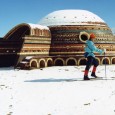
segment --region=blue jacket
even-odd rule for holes
[[[91,40],[87,40],[86,42],[86,46],[84,50],[86,50],[84,51],[89,53],[88,56],[90,56],[95,57],[94,52],[97,52],[101,54],[105,52],[104,51],[96,47],[92,41]]]

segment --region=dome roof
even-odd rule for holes
[[[105,23],[100,17],[93,13],[86,10],[58,10],[60,11],[55,11],[47,15],[37,23],[42,25],[49,26],[64,25],[88,25],[90,24],[86,22],[98,22]],[[90,23],[91,25],[93,24],[91,23]]]

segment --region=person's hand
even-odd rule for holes
[[[103,49],[104,53],[106,53],[106,49],[105,48]]]

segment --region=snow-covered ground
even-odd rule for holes
[[[76,66],[54,67],[50,67],[41,69],[31,70],[15,70],[12,68],[0,68],[0,115],[115,115],[115,69],[114,65],[110,65],[106,67],[107,71],[106,72],[106,77],[105,74],[105,66],[99,66],[97,70],[97,75],[105,78],[101,79],[87,81],[83,81],[83,73],[85,66]],[[91,67],[89,74],[90,76],[91,71]]]

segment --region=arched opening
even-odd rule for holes
[[[104,60],[103,58],[102,64],[109,64],[109,59],[105,58]]]
[[[66,62],[68,63],[66,64],[71,66],[72,65],[76,65],[76,64],[75,60],[71,59],[70,59]]]
[[[87,36],[85,35],[81,35],[81,39],[84,41],[88,40],[87,39]]]
[[[30,67],[33,68],[37,68],[37,63],[34,59],[34,61],[32,61]]]
[[[63,61],[59,59],[58,58],[55,62],[55,66],[63,66]]]
[[[45,66],[45,62],[46,61],[42,60],[39,62],[39,66],[40,68],[44,68]]]
[[[16,40],[23,39],[21,38],[27,35],[30,35],[30,30],[31,32],[29,25],[25,23],[21,24],[20,24],[11,29],[4,37],[4,39],[11,39]]]
[[[97,60],[99,65],[100,65],[100,59],[98,58],[95,59]]]
[[[79,37],[80,41],[83,42],[87,42],[85,41],[89,39],[89,34],[87,32],[83,31],[84,32],[80,32]]]
[[[112,59],[112,64],[115,64],[115,58]]]
[[[49,67],[53,65],[53,64],[52,60],[48,60],[47,65]]]
[[[79,61],[79,65],[86,65],[86,59],[82,59]]]
[[[23,24],[25,23],[21,24],[20,24],[11,29],[3,38],[3,42],[1,43],[1,47],[6,50],[2,51],[4,52],[2,56],[0,56],[4,59],[3,60],[0,58],[1,59],[0,64],[0,66],[17,66],[17,65],[21,60],[22,62],[21,58],[22,59],[21,55],[18,55],[18,52],[19,54],[23,46],[24,41],[23,37],[27,36],[25,35],[30,35],[30,30],[31,32],[30,26],[29,28],[28,24]],[[4,60],[5,64],[3,62]]]

